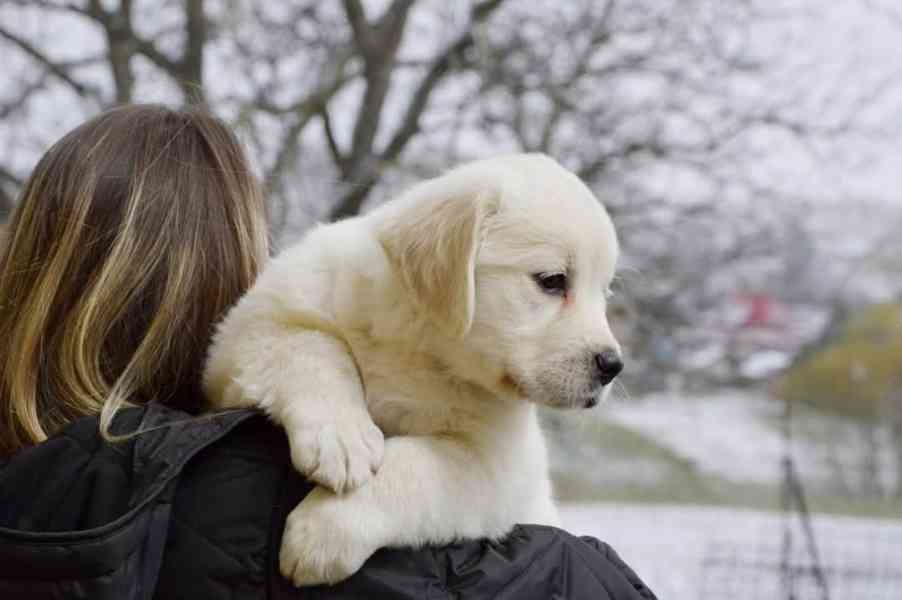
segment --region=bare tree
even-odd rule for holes
[[[396,162],[410,140],[419,134],[421,117],[428,107],[431,94],[452,71],[475,67],[467,51],[474,46],[474,32],[499,8],[503,0],[484,0],[471,6],[459,32],[429,59],[407,62],[398,60],[414,0],[395,0],[378,16],[367,15],[360,0],[344,0],[339,15],[334,4],[305,1],[286,2],[275,8],[256,2],[195,0],[162,3],[159,10],[172,25],[145,33],[136,26],[138,3],[126,0],[111,5],[94,0],[67,2],[14,0],[25,11],[37,11],[100,29],[105,49],[100,55],[62,61],[54,58],[50,40],[36,40],[16,33],[13,27],[0,23],[0,38],[28,58],[41,74],[20,86],[21,92],[3,104],[4,118],[12,118],[40,93],[55,93],[48,85],[50,78],[69,89],[91,110],[141,98],[136,93],[136,66],[142,58],[180,90],[182,103],[207,103],[215,110],[227,113],[247,129],[263,160],[264,175],[274,197],[281,200],[286,182],[296,170],[307,132],[318,127],[336,179],[348,182],[347,192],[331,202],[328,213],[333,219],[356,214],[387,165]],[[354,114],[353,120],[341,119],[352,134],[345,144],[333,129],[332,98],[352,87],[363,88],[356,106],[339,109]],[[411,82],[408,100],[397,123],[385,118],[385,102],[397,84],[400,69]],[[218,76],[236,76],[232,88],[205,80],[204,63],[214,63]],[[84,67],[106,66],[112,86],[89,82]],[[210,52],[223,56],[218,62],[209,58]],[[274,144],[270,130],[278,130]],[[306,68],[316,75],[296,72]]]
[[[132,101],[135,77],[132,63],[138,54],[148,59],[176,81],[186,99],[196,102],[203,102],[203,58],[209,24],[203,0],[186,0],[180,3],[183,11],[182,33],[184,38],[182,51],[176,55],[164,51],[154,39],[142,36],[134,27],[135,9],[133,0],[123,0],[110,7],[99,0],[88,0],[80,2],[55,2],[51,0],[11,0],[15,4],[52,13],[68,13],[98,26],[106,42],[106,52],[101,56],[81,61],[81,65],[55,61],[45,49],[28,39],[15,33],[11,27],[0,26],[0,37],[17,47],[59,80],[81,96],[89,97],[102,104],[109,104],[110,100],[99,87],[82,82],[72,71],[72,67],[104,62],[109,69],[113,84],[116,104]]]
[[[638,346],[652,343],[664,331],[697,330],[712,309],[725,304],[725,294],[746,289],[770,292],[785,300],[819,302],[838,271],[822,269],[815,229],[819,209],[796,184],[760,174],[776,147],[786,147],[828,170],[844,162],[840,149],[851,139],[865,136],[889,140],[893,132],[870,129],[861,115],[883,99],[900,78],[896,68],[871,81],[858,79],[850,92],[849,81],[862,66],[853,60],[843,65],[847,78],[835,80],[823,75],[821,55],[788,52],[760,41],[794,19],[814,17],[797,9],[777,9],[763,2],[651,1],[618,2],[611,0],[560,3],[553,6],[521,3],[504,7],[504,21],[489,29],[482,53],[481,84],[469,127],[520,150],[546,152],[562,160],[598,190],[619,226],[628,264],[641,274],[627,286],[625,298],[642,317]],[[847,211],[858,199],[844,198]]]
[[[763,0],[576,0],[567,2],[499,0],[447,3],[431,0],[257,2],[249,0],[8,0],[0,16],[0,49],[8,59],[9,86],[0,87],[0,213],[9,209],[34,158],[66,128],[112,104],[150,99],[203,104],[233,123],[244,136],[269,190],[274,227],[295,235],[314,220],[352,216],[409,179],[431,175],[452,163],[502,151],[548,152],[585,178],[611,210],[621,233],[627,267],[619,300],[640,318],[633,351],[648,356],[660,332],[692,331],[731,291],[779,285],[782,294],[812,297],[829,287],[813,266],[824,264],[807,204],[798,202],[797,177],[786,183],[770,171],[769,158],[787,148],[827,165],[852,136],[879,135],[857,119],[900,78],[893,68],[874,80],[858,81],[854,56],[839,74],[824,75],[820,56],[785,50],[773,30],[800,17]]]

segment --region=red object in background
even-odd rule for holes
[[[746,294],[740,297],[740,301],[744,303],[748,306],[748,312],[745,319],[741,324],[741,328],[765,327],[773,324],[774,316],[774,303],[772,298],[765,294]]]

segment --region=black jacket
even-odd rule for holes
[[[0,467],[0,596],[3,600],[56,598],[139,599],[159,598],[216,599],[286,598],[335,599],[525,599],[648,600],[656,597],[607,544],[545,526],[519,526],[502,542],[473,541],[445,547],[414,550],[380,550],[352,578],[334,587],[295,589],[278,574],[278,551],[285,517],[312,488],[291,466],[285,434],[252,411],[240,411],[158,429],[116,445],[105,444],[97,437],[97,419],[84,418],[43,444],[20,452]],[[156,405],[122,411],[115,426],[121,432],[187,419],[187,415]]]

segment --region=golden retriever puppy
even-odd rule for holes
[[[619,347],[606,320],[606,295],[619,253],[614,227],[601,204],[577,177],[546,156],[533,154],[502,157],[470,163],[418,185],[369,214],[317,228],[273,260],[250,291],[226,316],[215,337],[205,375],[205,388],[215,408],[258,406],[287,431],[294,466],[320,485],[289,515],[279,558],[282,573],[298,586],[338,581],[354,573],[380,547],[447,543],[459,538],[502,537],[517,523],[559,523],[549,480],[545,445],[536,417],[536,404],[562,408],[592,407],[622,367]]]

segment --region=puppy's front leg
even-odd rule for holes
[[[318,483],[342,494],[364,484],[381,465],[383,453],[383,434],[369,416],[361,380],[352,356],[343,342],[331,334],[292,326],[237,312],[221,331],[216,341],[206,373],[207,395],[216,408],[259,407],[287,431],[293,464],[299,471]],[[228,327],[241,317],[254,320],[250,327]]]
[[[216,408],[259,407],[285,428],[291,447],[292,461],[299,471],[332,490],[344,493],[365,483],[382,462],[383,436],[368,412],[361,376],[336,318],[337,307],[349,311],[347,288],[353,288],[354,273],[345,267],[359,259],[345,255],[357,247],[358,232],[348,223],[314,229],[297,245],[286,250],[269,265],[252,288],[226,316],[215,335],[204,374],[204,386],[209,401]]]
[[[289,516],[281,547],[280,564],[282,574],[299,586],[338,582],[353,574],[378,548],[392,546],[417,546],[429,543],[440,544],[463,538],[499,537],[507,533],[516,522],[533,519],[527,489],[499,489],[497,481],[510,481],[509,477],[496,477],[492,472],[497,468],[482,461],[480,452],[466,441],[451,437],[397,437],[386,440],[384,463],[369,484],[341,497],[321,488],[315,488]]]

